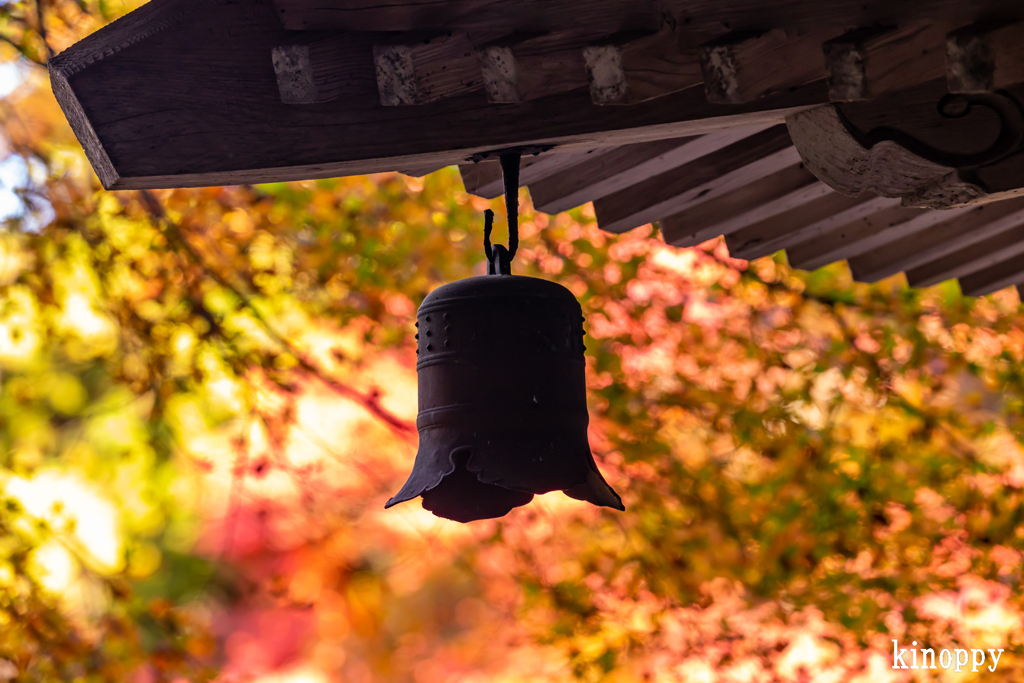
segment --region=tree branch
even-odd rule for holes
[[[221,286],[229,290],[239,298],[269,336],[296,358],[300,366],[337,394],[355,401],[374,416],[382,421],[396,434],[404,438],[409,438],[416,430],[413,424],[398,417],[380,405],[379,392],[375,390],[363,393],[331,377],[292,342],[276,330],[266,319],[246,294],[217,273],[207,267],[202,258],[182,235],[178,226],[168,219],[162,206],[150,190],[140,190],[138,194],[147,211],[164,229],[165,235],[180,247],[203,272]]]
[[[48,42],[47,29],[46,31],[45,24],[44,9],[43,4],[44,0],[36,0],[35,4],[36,8],[37,30],[46,50],[47,58],[47,62],[54,57],[54,53]]]

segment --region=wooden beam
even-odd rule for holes
[[[527,30],[554,31],[576,28],[584,18],[589,18],[592,24],[609,32],[622,30],[657,30],[664,16],[646,3],[582,0],[555,2],[548,0],[452,0],[441,2],[434,0],[415,0],[408,2],[361,0],[354,2],[343,0],[274,0],[284,27],[290,30],[317,30],[376,31],[383,30],[406,31],[450,27],[468,30],[496,27],[508,33]]]
[[[857,219],[835,230],[831,230],[786,247],[787,259],[791,266],[805,270],[813,270],[854,255],[860,247],[866,249],[865,243],[879,242],[879,235],[886,236],[893,235],[899,228],[927,213],[925,209],[909,209],[896,205]]]
[[[798,155],[791,146],[784,126],[774,126],[755,135],[703,157],[689,164],[658,175],[597,200],[594,204],[599,226],[610,232],[623,232],[679,212],[689,207],[725,194],[764,176],[798,162]]]
[[[1024,254],[1019,254],[990,266],[984,270],[961,277],[959,281],[962,293],[966,296],[982,296],[1019,283],[1024,279]]]
[[[530,184],[530,193],[536,210],[554,214],[609,195],[715,152],[764,130],[767,125],[726,129],[702,136],[664,140],[625,146],[568,168],[556,174]]]
[[[769,94],[825,78],[825,65],[821,47],[823,36],[821,32],[800,33],[778,29],[760,33],[731,33],[700,46],[699,53],[706,93],[710,102],[735,104],[749,102]]]
[[[583,51],[593,104],[601,105],[625,105],[634,104],[699,85],[703,79],[696,48],[684,46],[681,34],[671,30],[664,30],[654,34],[620,44],[586,47]]]
[[[798,208],[752,225],[726,236],[726,242],[732,255],[738,258],[753,259],[768,255],[792,245],[838,229],[864,217],[898,205],[898,201],[866,195],[854,198],[832,193]]]
[[[570,152],[555,150],[535,156],[522,157],[519,182],[522,187],[576,165],[611,152],[617,148],[609,147],[587,150]],[[466,191],[470,194],[489,199],[500,197],[503,193],[503,178],[500,163],[496,158],[475,163],[462,163],[459,167]]]
[[[878,24],[899,25],[926,18],[952,20],[961,25],[988,16],[1021,17],[1021,8],[1017,0],[831,0],[780,0],[772,3],[759,0],[543,0],[406,0],[274,0],[280,18],[288,30],[326,29],[359,31],[457,28],[465,30],[484,27],[500,28],[508,32],[526,29],[552,31],[576,27],[583,21],[607,31],[658,30],[667,15],[691,29],[701,31],[720,31],[723,25],[742,31],[781,25],[813,30],[828,25],[840,29]]]
[[[366,54],[369,43],[365,38],[355,38],[349,35],[337,35],[306,42],[291,43],[275,46],[272,51],[272,59],[281,101],[286,104],[312,104],[331,101],[349,94],[359,94],[374,86],[374,82],[366,70],[352,69],[350,64]]]
[[[325,103],[307,106],[283,105],[270,56],[274,48],[295,39],[280,26],[271,4],[252,0],[154,0],[137,11],[144,20],[117,20],[50,61],[54,91],[107,189],[171,188],[279,181],[392,171],[404,168],[463,163],[475,153],[526,145],[552,145],[570,152],[700,134],[740,125],[780,122],[788,113],[828,100],[823,81],[746,105],[711,105],[697,87],[628,107],[593,107],[587,88],[520,105],[488,106],[481,92],[419,106],[381,107],[371,46],[350,67],[368,87]]]
[[[523,145],[547,144],[582,150],[700,134],[745,123],[777,122],[788,113],[828,100],[824,83],[807,85],[745,105],[712,105],[695,87],[629,107],[594,107],[586,90],[507,107],[489,107],[477,92],[416,107],[381,107],[371,48],[347,67],[367,74],[368,90],[312,106],[283,105],[271,59],[272,49],[295,38],[280,25],[281,9],[261,0],[153,0],[125,18],[108,25],[49,62],[55,93],[106,188],[124,189],[231,184],[328,177],[462,162],[477,152]],[[316,0],[303,8],[371,19],[364,28],[396,31],[416,29],[563,30],[578,26],[583,16],[592,31],[659,30],[667,16],[705,39],[729,20],[730,28],[850,26],[958,17],[968,23],[985,15],[1021,18],[1020,0],[866,0],[782,0],[775,2],[724,0],[666,0],[666,4],[634,0],[605,4],[604,0],[477,0],[399,4],[382,0]],[[987,185],[999,181],[1012,186],[1024,175],[1020,154],[977,172]],[[917,120],[886,100],[885,109],[908,126]],[[339,28],[360,28],[343,21]],[[934,112],[934,98],[925,103]]]
[[[384,106],[421,105],[480,89],[483,85],[477,52],[466,33],[449,33],[444,35],[402,44],[373,45],[373,55],[380,102]]]
[[[951,255],[955,258],[958,253],[976,242],[986,239],[1015,225],[1014,219],[1008,217],[1024,206],[1023,200],[1018,199],[972,207],[928,212],[911,223],[919,224],[920,230],[907,230],[898,239],[890,241],[882,247],[863,252],[850,259],[850,267],[855,279],[866,282],[875,282],[900,272],[907,272]],[[927,228],[926,236],[920,233]],[[923,278],[927,271],[919,274]]]
[[[905,89],[930,80],[943,77],[945,73],[945,43],[947,26],[927,23],[910,25],[897,28],[887,27],[873,27],[858,29],[824,43],[825,60],[828,77],[830,99],[834,102],[865,100],[874,98],[884,93]]]
[[[47,66],[54,95],[101,183],[107,189],[123,184],[122,171],[117,168],[110,155],[109,144],[105,144],[85,110],[82,99],[91,103],[91,98],[82,96],[80,83],[81,77],[90,67],[109,68],[111,62],[125,49],[142,40],[157,38],[164,32],[173,33],[186,17],[186,8],[174,0],[153,0],[117,20],[114,24],[86,37],[68,49],[49,59]]]
[[[535,37],[509,36],[482,48],[480,52],[480,64],[485,91],[490,102],[504,104],[522,103],[587,87],[587,68],[583,57],[581,37],[578,31],[564,31]]]
[[[972,25],[951,33],[948,38],[946,48],[948,89],[953,93],[972,93],[989,92],[1024,82],[1024,23],[987,23]]]
[[[732,234],[743,228],[784,213],[834,192],[819,181],[801,164],[795,164],[714,199],[663,219],[659,223],[660,231],[666,243],[680,247],[690,247],[722,235]]]

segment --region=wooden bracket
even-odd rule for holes
[[[480,67],[484,86],[490,103],[512,104],[530,101],[583,88],[587,85],[586,71],[581,50],[581,39],[577,31],[563,31],[539,36],[520,36],[514,34],[492,44],[484,46],[480,51]]]
[[[1024,22],[998,25],[975,24],[951,33],[947,38],[946,51],[948,88],[951,93],[970,93],[989,92],[1024,82]]]
[[[380,100],[382,106],[420,105],[473,91],[482,87],[477,51],[465,33],[451,33],[409,44],[374,45],[373,54]]]
[[[711,103],[742,104],[778,91],[825,78],[825,62],[822,46],[822,41],[836,33],[798,32],[774,29],[763,33],[733,32],[700,46],[699,53],[707,97]]]
[[[367,40],[359,40],[350,35],[338,35],[311,41],[280,45],[272,48],[272,59],[281,101],[286,104],[312,104],[336,100],[348,93],[362,93],[373,88],[373,74],[368,61],[369,44]],[[356,66],[365,62],[366,68]]]
[[[854,30],[823,44],[828,78],[830,101],[854,101],[870,99],[885,93],[905,89],[933,79],[942,78],[945,73],[945,53],[946,27],[934,24],[919,24],[897,28],[873,27]]]
[[[681,45],[680,34],[671,30],[664,30],[658,33],[619,43],[584,48],[583,52],[590,88],[592,103],[599,105],[622,105],[635,104],[701,84],[703,77],[696,48],[687,48]]]
[[[945,208],[990,202],[1024,193],[1024,186],[992,193],[979,178],[978,171],[1019,151],[1024,140],[1024,112],[1015,100],[1005,95],[1006,109],[1000,113],[1003,129],[998,140],[988,149],[971,155],[947,154],[929,147],[911,136],[888,128],[881,128],[865,133],[852,128],[836,105],[826,105],[790,115],[786,119],[791,138],[806,166],[820,179],[839,192],[853,197],[869,190],[883,197],[899,198],[906,207]],[[944,99],[939,112],[958,103]]]

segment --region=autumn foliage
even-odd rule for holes
[[[782,255],[749,263],[731,259],[719,240],[689,250],[666,247],[650,226],[618,237],[600,232],[588,206],[553,217],[533,212],[526,191],[515,272],[559,281],[580,299],[586,319],[591,445],[604,473],[627,505],[623,514],[551,494],[498,519],[461,525],[436,519],[414,502],[382,510],[409,472],[416,446],[415,307],[442,283],[483,272],[482,210],[503,206],[466,195],[454,168],[419,179],[395,174],[278,184],[144,193],[102,191],[50,93],[44,70],[29,65],[110,19],[108,5],[46,2],[41,35],[33,2],[1,5],[17,85],[2,102],[6,209],[0,259],[0,680],[162,681],[205,680],[293,683],[396,681],[871,681],[936,680],[953,672],[892,670],[892,639],[931,646],[1006,649],[990,681],[1020,679],[1022,552],[1024,548],[1024,313],[1012,289],[978,300],[961,297],[955,283],[912,291],[899,276],[873,286],[854,284],[843,264],[806,274],[789,269]]]

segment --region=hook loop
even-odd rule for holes
[[[518,249],[518,193],[521,157],[519,151],[509,151],[501,154],[499,158],[502,167],[504,192],[509,233],[509,248],[499,245],[492,245],[490,241],[494,215],[490,209],[485,210],[484,244],[488,265],[488,274],[511,274],[511,262]]]
[[[488,263],[487,270],[487,274],[492,275],[496,274],[511,275],[511,264],[512,256],[508,250],[502,245],[492,245],[490,241],[490,236],[493,225],[494,212],[488,208],[485,212],[485,220],[484,239],[485,253]]]

